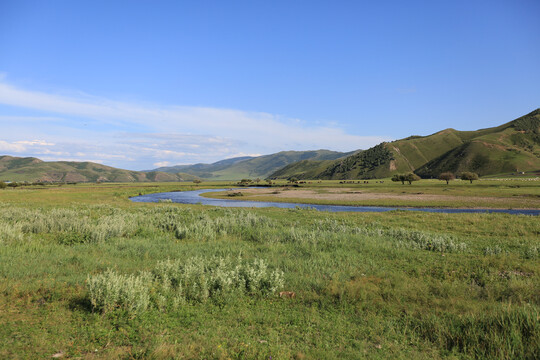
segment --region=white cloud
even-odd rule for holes
[[[260,112],[249,112],[238,110],[198,107],[127,103],[88,95],[61,95],[21,89],[9,84],[0,77],[0,104],[40,112],[42,116],[0,116],[0,122],[9,134],[0,134],[0,151],[21,153],[33,150],[35,155],[46,154],[45,148],[71,158],[94,158],[110,160],[114,165],[132,168],[147,168],[152,164],[165,162],[174,163],[210,162],[232,157],[273,153],[282,150],[310,150],[323,148],[341,151],[347,151],[370,147],[390,138],[379,136],[363,136],[348,134],[336,125],[310,125],[304,121]],[[14,139],[15,135],[22,133],[41,140]]]
[[[49,146],[53,146],[56,144],[48,142],[44,140],[33,140],[31,141],[25,140],[21,141],[17,141],[14,143],[18,144],[27,145],[34,146],[32,145]]]
[[[225,159],[229,159],[239,157],[244,157],[248,156],[253,157],[257,157],[262,155],[264,154],[254,153],[247,153],[239,152],[241,153],[237,153],[226,156]]]
[[[18,153],[26,151],[27,147],[22,144],[12,143],[0,140],[0,151],[7,152],[14,152]]]
[[[171,165],[171,163],[167,161],[164,161],[160,162],[153,163],[153,164],[156,168],[161,167],[165,167]]]

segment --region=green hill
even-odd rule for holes
[[[14,181],[19,182],[23,181],[34,182],[94,182],[98,181],[115,182],[137,182],[160,181],[191,181],[197,177],[187,174],[171,174],[163,172],[142,172],[119,169],[91,162],[71,162],[67,161],[49,162],[45,162],[39,159],[31,157],[24,158],[8,156],[0,156],[0,180],[5,181]]]
[[[168,168],[155,169],[170,172],[174,172],[180,170],[185,173],[193,174],[199,177],[214,180],[239,180],[243,178],[266,178],[279,169],[293,163],[305,161],[323,161],[334,160],[352,154],[325,150],[317,150],[313,151],[285,151],[273,154],[255,157],[228,159],[211,164],[182,165]]]
[[[501,126],[473,131],[459,131],[452,129],[443,130],[428,136],[413,136],[392,142],[382,143],[372,148],[329,163],[304,163],[292,164],[270,175],[271,178],[285,178],[296,177],[300,179],[363,179],[388,177],[395,173],[414,172],[423,177],[435,177],[446,171],[457,173],[471,171],[484,175],[540,170],[540,108],[526,115]]]

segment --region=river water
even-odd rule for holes
[[[418,211],[437,213],[503,213],[519,215],[540,215],[540,209],[529,210],[525,209],[463,209],[441,208],[417,208],[395,207],[357,206],[323,205],[277,202],[249,201],[226,199],[215,199],[199,196],[204,193],[226,191],[231,189],[201,189],[201,190],[177,192],[156,193],[132,197],[130,201],[137,202],[157,202],[170,199],[172,202],[186,204],[198,204],[222,207],[238,207],[259,208],[266,207],[315,209],[320,211],[341,212],[381,212],[397,210]]]

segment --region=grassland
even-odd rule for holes
[[[131,203],[128,197],[143,193],[194,189],[194,184],[97,184],[87,185],[0,189],[0,358],[19,359],[60,357],[85,359],[190,358],[223,359],[339,359],[536,359],[540,357],[540,225],[537,217],[496,214],[435,214],[396,211],[387,213],[330,213],[293,209],[223,209],[192,205]],[[480,183],[476,190],[508,196],[513,191],[528,193],[538,191],[520,188],[483,188]],[[422,184],[395,186],[407,192]],[[279,297],[279,291],[293,291],[294,297]],[[231,186],[226,183],[202,183],[208,187]],[[323,192],[329,183],[311,184]],[[422,192],[438,192],[427,184]]]

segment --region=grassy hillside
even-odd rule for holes
[[[335,162],[331,160],[302,160],[297,162],[290,164],[276,171],[269,176],[269,178],[274,179],[287,179],[295,177],[298,179],[311,179],[318,178],[322,172],[326,170],[330,166]]]
[[[431,160],[416,170],[418,174],[424,177],[436,176],[442,172],[447,171],[458,173],[465,171],[473,171],[481,175],[540,170],[540,110],[531,113],[495,129],[497,131],[489,131],[481,130],[481,135],[477,136],[461,145]]]
[[[446,171],[457,173],[465,171],[472,171],[482,175],[536,171],[540,170],[540,110],[536,110],[524,116],[501,126],[473,131],[459,131],[452,129],[446,129],[428,136],[414,136],[387,143],[383,143],[365,151],[328,164],[325,169],[321,169],[322,163],[312,163],[294,164],[271,175],[271,177],[287,178],[293,176],[303,179],[363,179],[388,177],[396,173],[414,172],[424,177],[435,177]]]
[[[235,163],[254,158],[250,156],[246,156],[242,157],[238,157],[229,159],[222,160],[211,164],[205,164],[201,163],[190,165],[179,165],[168,167],[160,167],[151,171],[161,171],[175,174],[181,172],[187,173],[210,174],[210,178],[212,172],[219,171],[225,169],[230,166],[234,165]]]
[[[312,160],[318,162],[328,160],[332,160],[353,154],[324,150],[317,150],[313,151],[286,151],[247,159],[241,158],[230,159],[211,164],[197,164],[193,165],[173,167],[169,169],[179,170],[203,178],[214,180],[239,180],[243,178],[265,178],[269,176],[277,170],[290,164],[300,161]]]
[[[119,169],[91,162],[70,162],[66,161],[50,162],[45,162],[39,159],[30,157],[26,158],[22,158],[9,156],[0,156],[0,180],[6,181],[51,182],[94,182],[99,181],[122,182],[168,181],[181,181],[186,180],[190,181],[196,178],[192,175],[184,174],[170,174],[163,172],[142,172]]]

